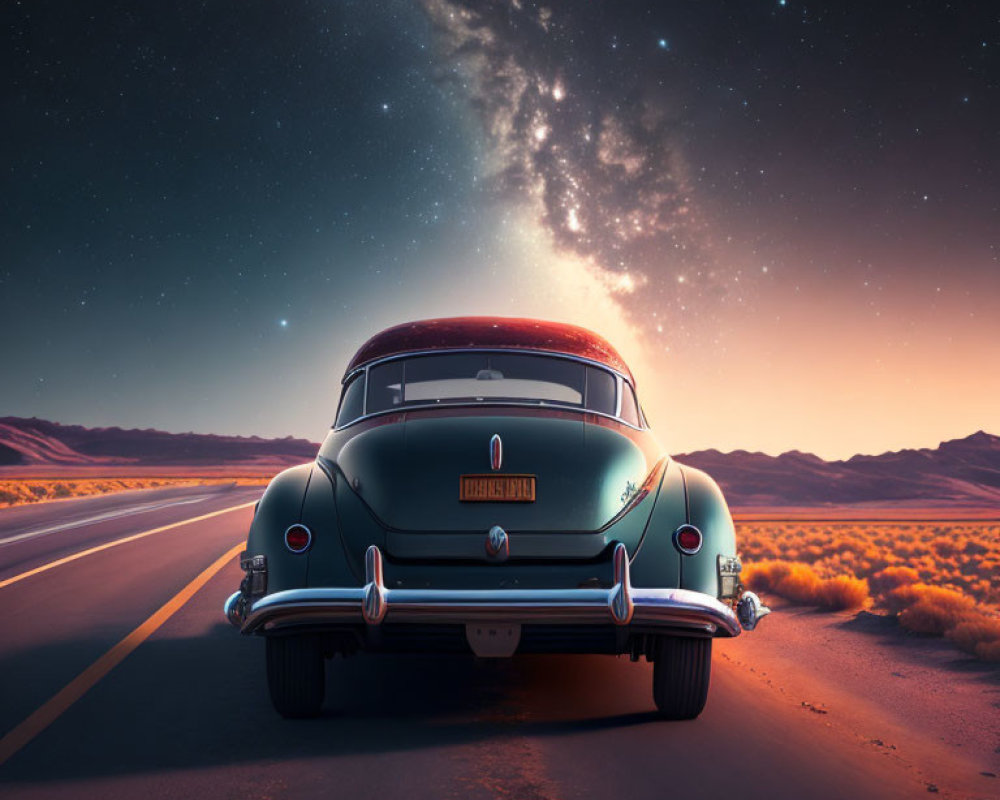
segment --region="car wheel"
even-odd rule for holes
[[[700,714],[706,703],[710,679],[712,639],[661,636],[656,645],[653,675],[653,693],[655,703],[662,718],[674,720],[694,719]]]
[[[319,638],[311,635],[292,635],[288,636],[269,636],[266,640],[267,675],[271,699],[276,710],[285,718],[302,718],[318,716],[323,701],[325,688],[325,661]]]

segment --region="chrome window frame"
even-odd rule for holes
[[[334,417],[333,429],[341,429],[351,424],[358,419],[363,419],[367,411],[367,374],[364,378],[365,383],[364,392],[362,399],[362,415],[347,423],[339,428],[337,428],[337,420],[339,419],[345,397],[344,389],[349,381],[347,378],[356,375],[359,371],[355,370],[341,382],[342,389]]]
[[[592,414],[613,420],[635,430],[649,430],[640,411],[638,427],[620,418],[624,385],[628,384],[636,396],[636,404],[638,408],[637,394],[630,380],[621,372],[601,362],[578,356],[551,351],[523,348],[495,348],[457,347],[403,352],[376,359],[359,366],[345,374],[341,382],[342,387],[360,373],[364,373],[365,388],[363,398],[363,412],[361,416],[339,427],[334,423],[333,430],[338,431],[344,430],[360,422],[388,414],[401,413],[411,410],[471,407],[477,408],[486,406],[557,409],[586,414]],[[502,401],[426,403],[382,410],[369,413],[367,401],[368,393],[368,372],[372,367],[393,361],[431,355],[441,355],[451,353],[485,353],[534,355],[572,361],[604,370],[615,377],[616,398],[614,415],[586,408],[554,403],[541,406],[534,402]]]
[[[644,422],[638,397],[633,386],[624,379],[619,383],[616,407],[616,417],[620,419],[624,424],[628,424],[631,427],[637,427],[626,421],[621,415],[624,393],[624,386],[627,384],[632,393],[632,398],[640,429]]]

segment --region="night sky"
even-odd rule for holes
[[[543,317],[583,324],[609,337],[632,363],[646,411],[667,449],[807,450],[831,457],[927,445],[982,429],[1000,433],[1000,11],[994,3],[750,1],[728,2],[336,2],[257,0],[154,3],[8,2],[0,4],[0,152],[4,158],[0,199],[0,412],[80,424],[321,439],[334,414],[343,368],[358,345],[382,327],[417,318],[470,314]]]

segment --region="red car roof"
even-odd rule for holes
[[[389,328],[375,335],[362,345],[348,365],[347,374],[367,363],[390,356],[414,352],[468,348],[533,350],[563,354],[586,359],[605,365],[625,375],[634,383],[631,372],[618,352],[602,337],[586,329],[574,325],[523,318],[483,317],[456,317],[409,322]]]

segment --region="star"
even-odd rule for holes
[[[281,319],[279,322],[279,326],[284,329],[288,327],[288,320],[286,319]]]

